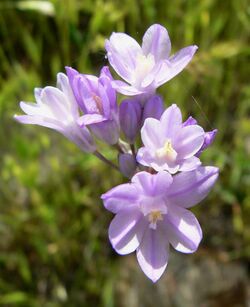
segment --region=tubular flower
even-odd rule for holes
[[[57,78],[57,87],[48,86],[42,89],[37,87],[35,90],[35,95],[36,103],[20,102],[20,108],[28,115],[15,115],[14,117],[19,123],[39,125],[53,129],[59,132],[76,144],[80,149],[86,152],[93,152],[96,150],[96,146],[92,137],[88,129],[84,126],[81,127],[77,122],[80,116],[77,103],[72,92],[67,76],[62,73],[58,73]]]
[[[157,88],[171,79],[183,70],[191,60],[198,47],[196,46],[189,46],[180,50],[175,54],[170,57],[171,43],[167,30],[162,26],[158,24],[154,24],[148,28],[143,37],[142,46],[141,46],[131,37],[124,33],[113,33],[108,41],[107,39],[105,45],[109,62],[119,76],[127,82],[119,81],[113,81],[113,85],[118,92],[129,96],[154,93],[156,88]]]
[[[140,164],[154,168],[157,171],[165,170],[173,174],[179,171],[190,171],[198,167],[201,163],[198,157],[195,156],[202,146],[204,142],[205,133],[201,126],[195,125],[183,126],[182,121],[182,117],[180,109],[174,104],[166,109],[159,120],[151,118],[146,119],[141,131],[142,141],[145,147],[140,148],[137,155],[137,160]]]
[[[163,171],[153,175],[147,172],[142,172],[138,173],[132,178],[131,183],[122,184],[110,190],[101,197],[107,210],[116,214],[109,227],[109,238],[112,245],[116,252],[122,255],[128,254],[136,251],[139,264],[144,273],[155,283],[162,275],[167,265],[169,256],[169,243],[178,251],[185,253],[191,253],[196,251],[202,238],[202,230],[195,216],[187,209],[195,205],[203,199],[204,199],[214,184],[218,176],[218,169],[214,167],[200,167],[192,172],[180,173],[172,177],[169,173]]]
[[[117,143],[119,136],[119,131],[118,108],[116,100],[116,93],[111,84],[112,77],[107,66],[103,67],[99,78],[91,75],[86,75],[78,73],[75,69],[68,67],[66,69],[73,92],[80,108],[84,114],[79,121],[80,125],[85,125],[90,127],[97,137],[109,144],[113,144]]]

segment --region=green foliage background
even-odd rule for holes
[[[55,84],[56,72],[63,71],[66,64],[87,73],[97,73],[102,65],[107,64],[104,48],[104,40],[114,31],[124,31],[139,40],[146,29],[153,23],[160,23],[168,28],[174,51],[191,44],[197,44],[200,49],[187,69],[160,89],[167,106],[174,101],[182,106],[187,116],[190,112],[206,130],[217,127],[219,131],[214,146],[203,154],[203,164],[220,166],[220,178],[210,195],[195,211],[204,229],[203,248],[214,253],[222,253],[229,262],[238,259],[245,262],[250,258],[250,120],[250,76],[249,71],[250,49],[250,3],[246,0],[229,0],[225,1],[207,0],[171,0],[62,0],[40,1],[2,1],[0,6],[0,195],[0,306],[116,306],[113,288],[117,275],[117,257],[108,243],[107,228],[112,216],[103,209],[99,196],[113,186],[121,183],[123,179],[91,156],[80,152],[75,146],[56,133],[37,126],[22,126],[13,121],[12,115],[20,112],[18,104],[19,100],[34,101],[32,88]],[[104,147],[105,156],[115,159],[111,151]]]

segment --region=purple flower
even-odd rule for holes
[[[77,103],[72,92],[67,76],[60,72],[57,76],[57,88],[55,87],[48,86],[42,89],[38,88],[35,91],[36,104],[24,102],[20,102],[20,108],[28,115],[15,115],[14,118],[21,123],[38,125],[50,128],[56,130],[75,143],[81,150],[88,152],[93,152],[96,150],[96,146],[92,137],[88,129],[84,126],[80,127],[77,122],[80,116]]]
[[[131,37],[124,33],[113,33],[105,45],[109,62],[119,76],[121,76],[127,83],[118,80],[113,82],[113,85],[118,92],[129,96],[154,93],[155,89],[171,79],[183,70],[191,60],[198,47],[196,46],[190,46],[182,49],[170,57],[171,45],[167,30],[162,25],[154,24],[147,30],[143,37],[142,46],[141,46]]]
[[[116,214],[109,227],[109,238],[114,249],[121,255],[132,253],[136,250],[139,264],[144,273],[155,283],[162,275],[167,265],[169,256],[169,243],[178,251],[185,253],[190,253],[195,252],[202,238],[202,231],[198,222],[194,215],[186,209],[195,205],[206,197],[218,177],[218,169],[214,167],[201,167],[191,172],[180,173],[172,177],[169,173],[163,171],[153,175],[146,172],[137,173],[132,179],[131,183],[123,184],[114,188],[101,196],[106,209]]]
[[[94,76],[81,74],[72,68],[66,67],[67,74],[74,94],[80,108],[84,114],[79,121],[80,125],[85,125],[90,127],[97,137],[109,144],[113,144],[117,143],[119,136],[118,108],[116,98],[116,93],[111,85],[112,77],[109,71],[108,67],[103,67],[99,78]]]
[[[212,144],[218,131],[219,130],[215,129],[214,130],[206,132],[205,131],[204,141],[202,146],[198,152],[197,151],[196,155],[198,158],[202,152]],[[183,124],[183,126],[196,125],[197,123],[197,122],[191,115]]]
[[[121,129],[125,135],[127,140],[131,144],[133,144],[137,135],[140,130],[141,126],[142,108],[142,107],[139,101],[135,99],[124,99],[120,105],[119,110],[119,116]]]
[[[154,168],[157,171],[165,170],[173,174],[179,171],[191,171],[198,167],[201,163],[198,157],[194,156],[200,149],[204,142],[205,133],[201,126],[195,125],[183,126],[182,121],[182,117],[180,109],[174,104],[166,109],[159,120],[151,118],[146,119],[141,131],[142,140],[145,147],[140,148],[137,155],[137,160],[140,164]]]

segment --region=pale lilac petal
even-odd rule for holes
[[[171,174],[175,174],[179,169],[180,168],[180,164],[172,163],[167,163],[162,159],[155,157],[155,155],[153,151],[145,147],[143,147],[139,149],[136,157],[137,161],[142,165],[151,167],[155,170],[159,172],[162,171],[167,171]]]
[[[171,49],[171,44],[167,30],[162,26],[158,24],[153,24],[155,25],[150,26],[143,36],[142,49],[144,54],[147,55],[150,53],[155,56],[155,61],[157,62],[167,58],[169,56]]]
[[[114,69],[124,80],[129,81],[131,80],[131,72],[135,69],[137,55],[142,53],[141,47],[133,38],[126,34],[122,33],[113,33],[108,41],[107,39],[105,43],[105,48],[107,52],[107,56],[109,61],[111,65]]]
[[[168,107],[162,115],[160,119],[162,130],[166,138],[172,138],[182,126],[182,116],[181,112],[179,108],[176,104],[173,104],[169,107]]]
[[[200,159],[194,156],[179,162],[180,164],[179,172],[180,171],[181,171],[185,172],[194,170],[200,166],[201,166],[201,163]]]
[[[38,105],[40,106],[42,103],[41,99],[41,95],[43,88],[36,88],[35,87],[34,92],[35,99]]]
[[[97,123],[102,122],[105,120],[108,120],[100,114],[84,114],[84,115],[78,118],[77,122],[80,126],[84,126]]]
[[[145,91],[138,90],[138,89],[124,82],[119,80],[114,80],[116,81],[112,81],[112,85],[115,90],[120,93],[124,95],[131,96],[143,94]]]
[[[154,155],[150,150],[145,147],[141,147],[138,151],[137,153],[136,160],[141,164],[145,166],[150,166],[153,161],[154,163]]]
[[[21,101],[20,104],[20,108],[27,114],[33,116],[53,117],[53,115],[49,108],[43,105],[39,105],[34,103],[25,102]]]
[[[50,118],[46,118],[36,115],[14,115],[14,119],[23,124],[30,124],[37,125],[53,129],[58,131],[62,133],[63,129],[63,128],[58,121],[55,120]]]
[[[144,235],[141,243],[137,250],[137,258],[140,266],[143,271],[148,278],[155,282],[159,279],[165,270],[168,262],[169,254],[169,248],[167,240],[164,234],[159,229],[155,230],[148,228]]]
[[[142,122],[144,122],[146,118],[150,118],[148,117],[154,118],[160,120],[160,118],[164,111],[164,105],[163,101],[161,97],[157,95],[155,95],[148,100],[147,100],[144,106]]]
[[[168,239],[171,244],[177,251],[185,253],[192,253],[196,251],[202,238],[202,231],[198,221],[194,215],[194,214],[187,210],[178,206],[173,205],[173,207],[170,203],[168,212],[164,219],[163,223],[166,235]]]
[[[152,175],[152,174],[146,172],[138,172],[132,179],[132,183],[136,184],[140,189],[144,195],[153,196],[158,196],[163,194],[167,192],[166,191],[170,186],[171,185],[173,180],[171,175],[167,172],[163,171]]]
[[[126,184],[122,184],[115,187],[104,194],[102,194],[101,199],[103,200],[105,208],[110,211],[114,213],[120,212],[119,211],[129,207],[137,207],[138,193],[138,192],[135,186],[129,183]]]
[[[69,111],[72,115],[74,118],[78,118],[79,114],[78,107],[76,100],[71,87],[69,81],[68,77],[64,74],[62,73],[58,73],[57,76],[57,86],[64,94],[67,98],[66,100]]]
[[[206,167],[200,167],[193,171],[189,172],[183,172],[178,174],[173,177],[173,182],[171,186],[171,190],[168,193],[168,198],[170,202],[185,208],[188,208],[194,206],[206,197],[216,181],[219,173],[219,169],[215,167],[208,166]]]
[[[145,221],[144,217],[140,210],[128,208],[121,211],[116,214],[111,223],[109,229],[109,238],[112,245],[116,252],[122,255],[131,253],[135,251],[139,245],[142,239],[145,229],[147,225]]]
[[[190,46],[182,49],[174,55],[167,60],[164,60],[162,63],[161,68],[158,72],[156,78],[156,86],[158,87],[171,79],[181,72],[188,64],[191,60],[194,54],[198,48],[197,46]]]
[[[143,144],[147,147],[151,149],[157,149],[163,146],[164,144],[164,136],[162,130],[162,126],[160,121],[156,119],[152,118],[147,118],[145,121],[143,126],[141,130],[141,136]]]
[[[191,157],[198,152],[202,145],[204,141],[204,137],[205,133],[201,126],[195,125],[191,125],[189,126],[183,127],[182,129],[178,131],[173,140],[173,146],[178,153],[178,159],[186,159]]]
[[[69,111],[66,106],[68,105],[67,98],[60,89],[50,86],[46,86],[41,93],[41,99],[45,105],[49,106],[50,109],[53,113],[55,118],[64,118],[62,119],[68,118],[69,114]]]

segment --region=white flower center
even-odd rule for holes
[[[177,153],[172,146],[171,140],[167,140],[162,148],[158,149],[155,153],[158,158],[163,159],[164,159],[169,162],[174,162],[176,160],[177,154]]]
[[[155,61],[154,57],[150,52],[148,55],[138,54],[136,58],[136,66],[134,72],[134,82],[133,82],[136,87],[140,86],[145,77],[149,74],[155,65]]]
[[[151,211],[148,215],[148,220],[150,224],[149,225],[150,228],[155,229],[156,229],[157,225],[158,220],[159,221],[162,221],[163,220],[162,213],[160,210],[155,210],[157,211]]]

